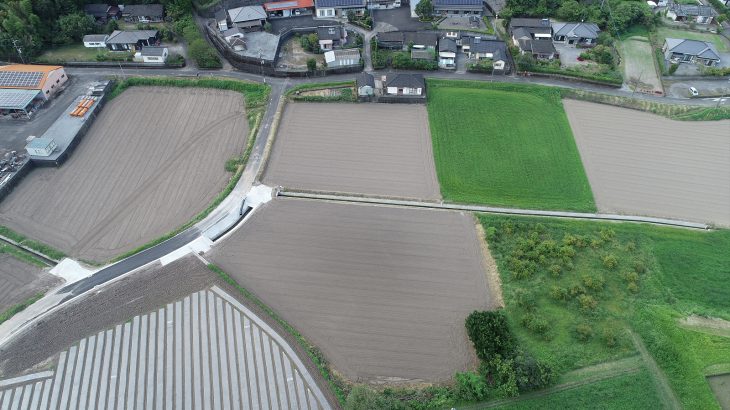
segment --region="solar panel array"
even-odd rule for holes
[[[38,90],[0,90],[0,109],[23,109],[33,100],[38,93]]]
[[[44,76],[44,72],[30,72],[8,71],[0,71],[0,87],[37,87]]]

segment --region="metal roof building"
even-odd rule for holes
[[[10,111],[23,112],[24,115],[28,116],[29,108],[35,98],[39,96],[40,91],[35,89],[31,90],[17,89],[0,89],[0,110],[6,110]]]

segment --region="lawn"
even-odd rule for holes
[[[634,409],[640,410],[656,408],[660,400],[650,374],[645,368],[636,373],[631,373],[565,390],[543,396],[522,400],[494,408],[503,410],[560,409],[578,409],[582,408],[627,410]]]
[[[656,69],[654,51],[647,37],[633,36],[617,43],[622,58],[621,63],[622,69],[624,73],[625,82],[633,86],[639,85],[639,88],[650,89],[657,91],[662,91],[662,86]]]
[[[429,80],[428,111],[436,166],[443,199],[456,202],[477,203],[509,207],[587,211],[595,211],[593,196],[568,122],[561,103],[559,90],[549,88],[468,82]]]
[[[36,62],[46,62],[50,63],[72,61],[97,61],[96,56],[101,53],[107,56],[114,56],[120,58],[123,56],[127,56],[128,53],[117,52],[113,53],[104,48],[88,48],[81,44],[75,44],[71,45],[63,46],[47,50],[36,59]]]
[[[701,314],[730,319],[730,283],[727,279],[730,274],[730,230],[705,232],[646,225],[479,215],[500,271],[506,308],[511,325],[521,343],[539,358],[553,361],[561,372],[630,355],[635,350],[626,338],[624,329],[633,328],[643,339],[649,351],[666,375],[679,399],[686,408],[719,408],[705,378],[709,368],[730,368],[730,338],[682,328],[677,321],[690,314]]]
[[[688,31],[667,27],[660,27],[657,29],[658,45],[661,47],[664,43],[664,41],[667,37],[672,38],[683,38],[704,41],[713,43],[719,52],[730,52],[730,42],[722,36],[718,34]]]

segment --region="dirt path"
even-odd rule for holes
[[[635,333],[629,329],[628,332],[636,349],[638,350],[645,364],[652,375],[660,397],[661,397],[666,408],[679,410],[683,408],[680,402],[672,388],[667,378],[647,349],[642,339]]]

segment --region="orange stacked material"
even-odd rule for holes
[[[88,111],[94,103],[96,98],[94,97],[83,97],[77,106],[70,114],[72,116],[79,117],[83,117]]]

